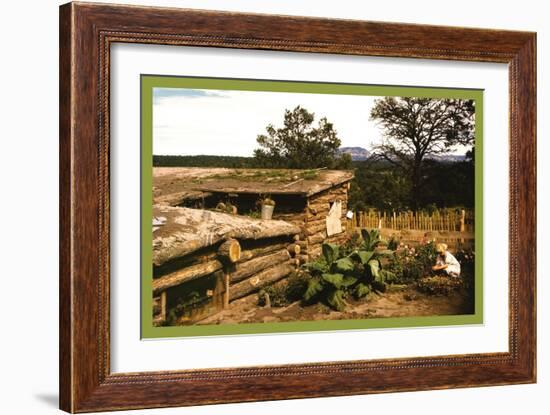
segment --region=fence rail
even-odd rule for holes
[[[444,210],[437,210],[430,214],[423,212],[391,212],[369,211],[367,212],[359,211],[355,213],[351,221],[351,228],[384,228],[398,230],[450,231],[474,232],[474,214],[473,210],[466,210],[446,209]]]

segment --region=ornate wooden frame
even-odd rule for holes
[[[327,396],[536,382],[536,33],[342,20],[79,3],[70,3],[60,7],[60,408],[70,412],[78,412]],[[109,312],[109,74],[110,45],[115,42],[183,45],[361,55],[508,63],[509,67],[510,133],[510,241],[509,352],[399,359],[297,364],[278,366],[137,373],[110,373]]]

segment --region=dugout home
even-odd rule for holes
[[[251,294],[286,277],[301,264],[320,255],[322,242],[343,243],[346,239],[346,218],[349,187],[354,174],[348,171],[328,170],[250,169],[155,167],[153,171],[153,310],[155,324],[161,325],[167,322],[179,324],[193,323],[228,307],[232,301]],[[274,207],[270,220],[261,219],[261,205],[269,199]]]

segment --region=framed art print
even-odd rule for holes
[[[522,383],[535,382],[535,37],[533,33],[156,8],[70,3],[60,8],[61,255],[60,260],[60,408],[70,412],[95,411]]]
[[[483,94],[477,90],[374,86],[365,85],[141,75],[142,131],[141,147],[142,337],[284,332],[483,323],[482,224],[475,221],[483,217],[482,166],[475,167],[475,160],[482,164]],[[455,273],[433,271],[442,243],[447,245],[448,259],[461,257]],[[409,137],[406,128],[399,139],[389,135],[414,116],[426,123]],[[418,168],[425,176],[421,183],[412,183],[414,166],[410,164],[416,153],[426,160]],[[265,199],[272,200],[271,220],[265,219]],[[315,114],[323,111],[326,116],[315,126]],[[451,139],[448,135],[457,122],[460,129]],[[226,255],[227,248],[236,250],[234,259]],[[397,111],[405,111],[401,120],[393,120]],[[399,150],[403,162],[390,157]],[[223,125],[208,123],[209,119],[223,120]],[[262,134],[262,120],[267,124],[267,136]],[[394,186],[380,194],[382,185]],[[283,128],[271,127],[278,119]],[[364,156],[354,156],[352,151],[362,151]],[[443,209],[435,211],[436,199]],[[379,137],[366,138],[366,131]],[[455,179],[462,193],[451,183]]]

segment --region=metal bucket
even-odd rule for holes
[[[261,208],[261,219],[264,220],[270,220],[272,217],[274,209],[275,206],[271,205],[269,205],[263,204]]]

